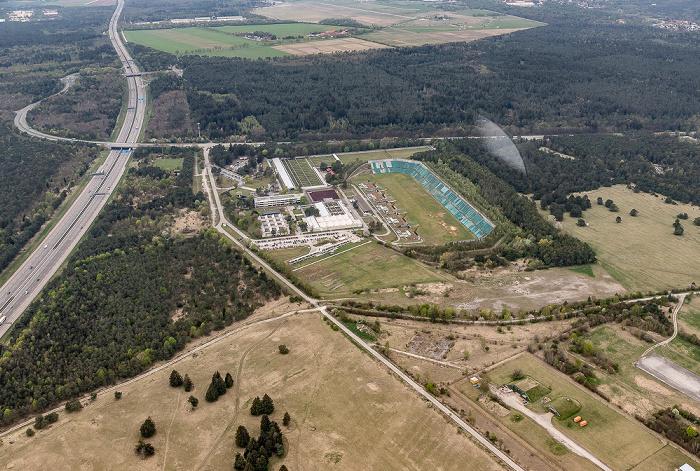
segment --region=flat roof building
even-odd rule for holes
[[[272,207],[292,205],[298,204],[300,200],[303,195],[300,193],[291,193],[282,195],[262,196],[256,196],[254,199],[256,209],[257,208],[268,207]]]

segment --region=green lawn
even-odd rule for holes
[[[590,264],[586,265],[582,265],[571,268],[568,269],[573,272],[586,275],[592,278],[595,278],[595,274],[594,274],[592,266]]]
[[[628,469],[638,464],[662,448],[663,444],[642,425],[624,417],[615,410],[594,397],[590,392],[581,389],[573,382],[557,373],[555,370],[531,355],[523,355],[487,373],[494,385],[507,384],[514,369],[518,368],[541,384],[551,387],[550,399],[569,398],[580,403],[582,409],[578,413],[589,423],[584,429],[573,423],[573,418],[552,421],[554,426],[598,457],[602,461],[615,470]],[[668,462],[665,469],[671,469],[675,463]],[[529,404],[533,410],[541,405]]]
[[[431,195],[411,176],[399,173],[371,175],[370,179],[386,189],[391,198],[396,200],[395,206],[408,211],[403,216],[408,221],[418,223],[412,229],[416,230],[427,245],[440,245],[450,242],[472,239],[476,237]]]
[[[160,158],[154,160],[154,166],[161,168],[165,170],[181,170],[184,158]]]
[[[544,406],[546,407],[550,407],[557,411],[559,414],[558,420],[563,421],[573,417],[580,412],[581,408],[581,404],[577,401],[573,399],[566,397],[558,397],[549,403]]]
[[[446,281],[452,278],[401,254],[372,242],[329,258],[295,272],[299,277],[312,284],[325,298],[344,297],[356,290],[373,289],[392,287],[400,287],[407,284]],[[312,259],[299,265],[312,262]],[[347,245],[340,250],[347,250]]]

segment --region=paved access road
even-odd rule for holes
[[[87,230],[114,190],[124,172],[131,150],[112,150],[99,171],[100,175],[95,175],[83,191],[49,233],[42,241],[40,245],[0,289],[0,317],[7,316],[0,328],[0,336],[4,335],[10,327],[24,311],[62,264]],[[120,0],[109,24],[109,36],[126,72],[129,92],[128,99],[128,110],[117,140],[127,145],[138,141],[146,110],[146,91],[138,71],[117,33],[117,23],[124,5],[124,0]],[[26,114],[28,107],[18,112],[15,122],[22,121],[26,126]],[[37,137],[57,138],[39,133]]]

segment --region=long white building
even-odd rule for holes
[[[295,185],[282,162],[279,158],[272,159],[272,163],[279,178],[283,186],[287,187],[290,191],[291,190],[295,189]]]

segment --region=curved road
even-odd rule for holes
[[[103,165],[64,215],[42,241],[40,246],[26,260],[0,289],[0,318],[5,317],[4,321],[0,326],[0,336],[4,335],[59,268],[78,243],[111,195],[124,172],[130,155],[130,150],[112,150]],[[116,140],[127,146],[137,142],[145,115],[146,95],[145,88],[138,71],[117,33],[117,23],[124,5],[124,0],[120,0],[109,24],[109,36],[126,72],[129,92],[127,116]],[[34,104],[18,112],[15,123],[26,123],[26,113]],[[58,138],[41,133],[31,132],[35,136],[53,140],[72,140],[64,138]],[[20,125],[20,129],[27,130]]]

